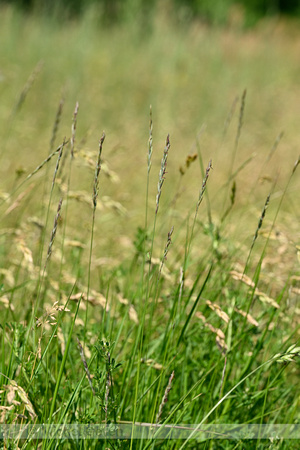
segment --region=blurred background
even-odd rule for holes
[[[183,212],[195,208],[205,168],[212,158],[213,168],[208,187],[214,220],[218,221],[230,203],[230,191],[233,177],[236,183],[234,224],[241,236],[243,230],[249,238],[255,227],[266,197],[270,190],[274,190],[273,208],[277,208],[299,152],[300,44],[300,0],[189,0],[64,0],[13,0],[0,2],[0,74],[1,192],[3,197],[41,162],[65,137],[70,138],[73,112],[77,100],[79,104],[77,122],[76,155],[72,190],[78,194],[73,207],[75,234],[82,238],[82,224],[88,230],[90,222],[90,204],[79,205],[92,190],[94,164],[97,158],[98,141],[104,129],[107,135],[102,156],[107,168],[100,184],[100,198],[104,198],[102,215],[98,218],[101,229],[110,232],[112,225],[116,236],[131,235],[144,220],[150,104],[153,112],[153,149],[149,209],[154,212],[158,174],[166,136],[170,133],[171,147],[162,203],[165,211],[173,217],[164,224],[163,243],[171,222],[182,221]],[[299,182],[295,176],[289,186],[282,209],[282,220],[288,231],[294,233],[298,218]],[[39,188],[30,194],[35,206],[39,203]],[[53,129],[61,105],[58,129],[53,143]],[[197,160],[187,168],[186,159],[197,153]],[[105,236],[102,245],[112,245]],[[40,182],[45,183],[44,172]]]

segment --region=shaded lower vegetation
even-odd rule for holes
[[[150,2],[143,0],[65,0],[64,2],[49,0],[2,0],[2,3],[12,4],[27,12],[35,12],[45,14],[53,14],[57,19],[66,18],[73,18],[82,15],[88,8],[92,7],[99,13],[102,23],[110,24],[124,21],[144,20],[151,20],[151,16],[155,13],[156,9],[164,7],[164,2],[157,0]],[[299,18],[300,10],[300,4],[299,0],[267,0],[263,1],[243,0],[218,0],[214,2],[207,0],[169,0],[165,5],[172,13],[173,17],[181,21],[188,22],[193,19],[198,19],[211,23],[226,24],[234,8],[240,8],[244,11],[246,25],[253,24],[258,20],[264,17],[282,14],[294,15]]]

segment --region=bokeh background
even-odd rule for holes
[[[51,152],[51,147],[59,145],[65,136],[70,138],[73,110],[78,100],[77,149],[72,190],[78,194],[71,207],[75,226],[72,232],[79,239],[85,240],[85,232],[90,229],[90,195],[99,139],[104,129],[107,135],[103,155],[107,170],[100,183],[103,212],[97,218],[101,245],[118,254],[126,246],[144,220],[150,104],[153,112],[153,151],[149,209],[154,212],[158,173],[166,136],[170,133],[171,147],[162,202],[167,219],[162,225],[163,243],[171,222],[178,229],[182,224],[183,215],[195,207],[205,168],[209,160],[214,162],[208,188],[214,220],[218,221],[230,203],[231,174],[243,166],[236,176],[236,196],[230,228],[248,246],[266,197],[272,189],[274,195],[270,208],[277,208],[299,152],[300,44],[300,2],[296,0],[284,1],[233,1],[172,0],[147,2],[142,0],[104,1],[0,1],[0,113],[1,159],[0,170],[2,196],[6,195]],[[293,177],[281,209],[281,225],[286,233],[294,233],[299,216],[299,181]],[[50,144],[57,110],[61,100],[64,104],[55,143]],[[198,157],[183,176],[180,172],[188,156],[200,152],[203,160],[202,171]],[[28,198],[37,207],[42,204],[41,191],[37,185]],[[242,97],[246,89],[241,130],[240,115]],[[46,185],[43,171],[36,182]],[[241,136],[235,150],[237,132]]]

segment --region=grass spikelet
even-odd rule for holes
[[[77,116],[79,107],[79,103],[77,102],[76,101],[75,109],[73,115],[72,130],[70,144],[71,142],[71,156],[73,159],[74,155],[74,149],[76,132],[77,122]]]
[[[97,202],[99,186],[99,176],[101,168],[101,160],[103,144],[105,139],[105,134],[104,131],[99,141],[99,146],[98,157],[96,166],[95,171],[93,189],[92,202],[93,206],[92,225],[90,245],[90,250],[88,268],[87,296],[87,302],[89,299],[90,286],[91,268],[92,255],[93,243],[94,233],[95,217]],[[87,304],[85,320],[85,330],[87,325],[88,311],[88,301]]]
[[[239,119],[237,133],[235,143],[235,152],[233,153],[236,153],[236,149],[237,149],[240,137],[242,127],[243,123],[244,113],[245,107],[245,103],[247,90],[245,89],[243,92],[241,99],[240,111],[239,115]]]
[[[153,150],[153,130],[152,111],[152,107],[150,104],[150,112],[149,131],[148,150],[147,166],[148,174],[149,175],[151,168],[152,163],[151,162]]]
[[[28,93],[36,79],[41,70],[43,65],[43,61],[40,61],[36,66],[33,71],[30,75],[22,90],[20,95],[13,109],[12,115],[13,117],[22,106],[26,98]]]
[[[292,174],[294,174],[297,168],[300,163],[300,155],[299,155],[297,160],[294,165],[292,172]]]
[[[162,399],[162,401],[159,407],[159,409],[156,418],[156,423],[158,424],[160,421],[163,409],[165,404],[167,403],[169,394],[171,389],[173,380],[175,376],[175,372],[173,371],[169,379],[168,384],[165,390],[164,395]]]
[[[54,242],[57,230],[58,222],[60,218],[63,199],[61,198],[58,205],[56,216],[55,216],[53,228],[51,233],[50,242],[48,248],[46,260],[45,264],[45,268],[50,256],[51,258],[53,244]]]
[[[232,153],[231,166],[230,165],[229,179],[230,181],[233,177],[233,172],[234,164],[238,147],[241,133],[241,131],[243,124],[244,112],[245,108],[246,92],[247,94],[246,88],[243,92],[241,99],[241,102],[239,116],[238,126],[235,140],[234,149]]]
[[[98,193],[99,185],[99,176],[101,168],[101,161],[102,149],[105,138],[105,133],[103,132],[102,136],[100,139],[99,143],[99,147],[98,158],[96,167],[95,172],[93,190],[93,198],[92,196],[94,212],[96,208],[97,204]]]
[[[168,154],[170,147],[169,133],[166,140],[166,144],[164,150],[163,157],[161,161],[161,168],[159,174],[158,188],[158,192],[156,198],[156,209],[155,213],[157,216],[158,211],[160,198],[162,190],[162,187],[165,179],[167,162]]]
[[[196,208],[195,218],[195,220],[197,215],[199,207],[202,202],[206,188],[207,182],[209,175],[209,173],[212,168],[212,160],[210,160],[206,169],[205,176],[202,183],[201,190],[200,190]]]
[[[249,255],[251,254],[253,248],[255,243],[258,236],[259,230],[261,229],[266,213],[269,203],[271,194],[269,194],[266,200],[260,217],[258,223],[253,239],[250,250]]]
[[[64,104],[64,99],[63,97],[60,101],[56,114],[53,126],[50,142],[50,154],[53,150],[53,149],[57,133],[61,118],[63,108]]]
[[[164,250],[164,254],[162,258],[159,270],[158,279],[160,278],[164,264],[167,258],[168,253],[170,245],[171,245],[171,237],[173,233],[174,228],[173,225],[168,233],[168,236],[166,245]]]
[[[63,149],[66,144],[66,139],[64,139],[63,143],[60,148],[58,155],[56,166],[54,172],[52,183],[51,190],[53,190],[57,174],[59,169],[59,165],[62,157],[63,151]]]
[[[148,224],[148,211],[149,193],[150,173],[152,162],[151,163],[152,158],[153,148],[153,130],[152,111],[152,107],[150,104],[150,109],[149,130],[148,150],[147,159],[147,173],[146,190],[145,211],[145,230],[147,230]]]
[[[77,336],[77,338],[76,338],[80,354],[81,359],[84,366],[85,371],[87,376],[90,387],[94,396],[95,396],[95,391],[92,382],[91,375],[89,371],[88,365],[86,360],[83,347]]]
[[[286,364],[289,362],[295,362],[295,358],[299,358],[300,354],[300,347],[297,347],[296,344],[294,344],[288,348],[285,353],[280,354],[276,354],[273,359],[276,359],[278,363],[281,363]]]

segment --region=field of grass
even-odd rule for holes
[[[300,293],[299,170],[299,34],[296,23],[266,21],[245,32],[233,16],[231,29],[211,28],[199,23],[178,27],[170,18],[170,11],[161,10],[151,23],[101,28],[90,11],[80,21],[61,24],[32,16],[25,17],[8,7],[0,10],[0,284],[1,338],[0,379],[0,424],[103,424],[102,440],[13,438],[0,441],[0,448],[172,449],[191,448],[298,448],[295,439],[212,439],[213,435],[193,435],[192,425],[253,424],[299,424],[299,358]],[[179,440],[156,436],[146,439],[111,439],[110,432],[119,433],[136,422],[134,433],[163,433],[168,425],[187,425]]]

